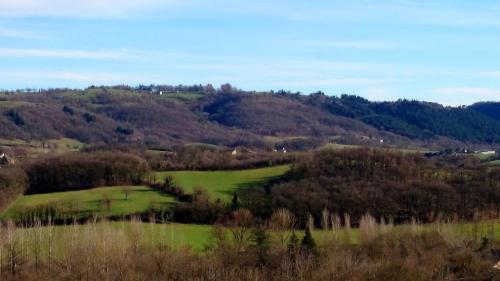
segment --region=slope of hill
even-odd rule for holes
[[[244,131],[227,128],[212,122],[192,111],[187,104],[168,98],[127,90],[111,91],[106,88],[99,88],[82,91],[72,91],[60,93],[4,95],[0,97],[0,138],[9,139],[55,139],[66,137],[93,144],[126,143],[142,143],[151,146],[189,142],[201,142],[227,145],[248,144],[259,141],[258,137]]]
[[[301,99],[291,96],[277,95],[265,93],[259,94],[252,94],[239,93],[235,94],[221,94],[207,97],[202,101],[203,111],[208,114],[208,119],[216,122],[225,126],[234,127],[250,131],[259,135],[282,136],[296,136],[300,135],[311,136],[325,136],[340,135],[350,132],[364,134],[377,134],[377,130],[359,121],[344,117],[330,114],[302,102]]]
[[[468,107],[471,109],[475,111],[479,112],[492,118],[500,121],[500,102],[480,102],[482,103],[477,103],[470,106]]]
[[[340,97],[329,97],[319,94],[309,96],[308,103],[314,104],[334,114],[354,118],[381,130],[385,130],[414,139],[424,140],[441,136],[464,142],[479,143],[497,143],[500,139],[500,122],[466,107],[447,107],[434,103],[405,100],[400,100],[393,102],[371,102],[360,97],[344,95]]]
[[[267,147],[271,145],[267,140],[271,137],[289,138],[293,137],[321,139],[324,143],[334,140],[341,143],[376,144],[383,138],[385,145],[455,147],[471,144],[491,144],[500,142],[500,122],[496,108],[498,104],[479,104],[469,107],[446,107],[432,103],[403,100],[392,102],[372,102],[356,96],[327,96],[321,93],[306,95],[283,93],[258,93],[235,90],[206,91],[202,86],[190,87],[149,87],[143,86],[135,88],[121,87],[93,87],[83,90],[54,89],[39,93],[0,93],[0,139],[45,140],[50,139],[71,138],[87,144],[106,144],[123,143],[144,144],[150,147],[163,147],[192,142],[231,146]],[[173,92],[161,92],[157,89],[169,89]]]

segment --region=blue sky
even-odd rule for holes
[[[450,105],[468,104],[479,101],[490,100],[500,101],[500,3],[496,1],[432,1],[400,0],[360,1],[310,0],[306,1],[258,0],[248,1],[226,0],[0,0],[0,89],[35,87],[85,87],[90,85],[139,84],[177,84],[212,83],[216,85],[228,82],[241,88],[251,90],[283,89],[307,93],[320,90],[333,95],[345,93],[359,95],[372,100],[391,100],[405,98],[434,101]]]

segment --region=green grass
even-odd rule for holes
[[[157,172],[157,178],[161,181],[163,181],[167,175],[174,177],[174,183],[183,188],[185,192],[190,193],[197,187],[204,187],[209,193],[211,198],[214,199],[229,200],[234,192],[239,189],[264,184],[270,179],[281,176],[290,168],[286,166],[279,166],[256,169],[241,170],[233,171],[187,171],[165,172]]]
[[[107,221],[80,225],[81,224],[50,226],[46,226],[31,228],[18,228],[16,234],[16,238],[23,237],[25,246],[34,247],[29,244],[35,241],[34,237],[40,237],[46,241],[50,235],[53,245],[53,254],[56,256],[64,252],[64,249],[77,240],[84,241],[88,239],[93,240],[102,239],[103,235],[112,235],[111,239],[114,240],[122,234],[129,239],[138,239],[140,244],[146,246],[167,246],[175,250],[186,249],[190,249],[196,252],[200,253],[212,244],[211,234],[213,227],[209,225],[181,224],[169,223],[162,224],[122,221],[112,222]],[[46,251],[46,248],[42,247],[41,251]]]
[[[50,144],[60,149],[77,150],[83,148],[84,144],[81,142],[75,139],[67,138],[61,138],[63,139],[52,140],[46,141]]]
[[[134,232],[140,232],[144,243],[152,242],[157,245],[161,243],[175,249],[189,248],[196,251],[200,252],[210,245],[213,227],[210,225],[184,224],[171,223],[159,224],[126,221],[124,222],[112,222],[98,223],[96,227],[101,227],[106,224],[118,230],[123,230],[127,235],[131,235]],[[62,237],[70,230],[72,226],[54,226],[56,234]],[[89,225],[76,225],[79,229],[79,233],[84,233],[85,229],[89,227]]]
[[[0,139],[0,146],[22,148],[26,150],[27,154],[25,157],[30,158],[36,158],[40,156],[48,153],[55,154],[68,152],[80,150],[85,144],[75,139],[67,138],[62,138],[60,139],[53,139],[47,140],[43,142],[38,140],[28,141],[16,139],[11,140],[5,139]]]
[[[495,161],[491,161],[484,163],[488,166],[500,166],[500,160],[493,160]]]
[[[199,93],[165,93],[165,92],[159,97],[166,99],[168,99],[176,101],[186,102],[195,100],[203,96],[205,94]]]
[[[426,153],[431,152],[431,150],[424,148],[400,148],[392,146],[384,146],[380,147],[373,147],[371,148],[384,149],[388,149],[389,151],[396,152],[400,152],[405,154],[412,153]],[[329,143],[321,147],[317,150],[328,149],[338,150],[345,149],[355,149],[364,147],[361,145],[352,145],[333,143]],[[369,147],[371,146],[366,146]]]
[[[121,230],[130,237],[133,235],[139,235],[142,243],[148,245],[158,245],[162,244],[175,249],[189,248],[197,252],[201,252],[205,249],[213,244],[213,226],[209,225],[182,224],[170,223],[159,224],[124,221],[118,222],[102,222],[94,224],[65,226],[41,227],[45,237],[50,230],[53,234],[56,242],[56,248],[64,247],[72,233],[77,233],[84,235],[90,231],[94,231],[98,233],[103,233],[106,227],[110,227],[116,230]],[[403,233],[406,231],[437,231],[444,234],[448,233],[460,237],[481,241],[481,237],[490,237],[500,242],[500,222],[483,222],[481,223],[438,224],[420,225],[415,226],[407,225],[397,226],[390,231],[394,231]],[[311,232],[318,245],[326,245],[334,239],[339,242],[347,243],[355,245],[361,243],[361,234],[359,230],[354,228],[348,231],[344,229],[340,229],[335,231],[316,229]],[[274,232],[270,232],[271,238],[279,240],[282,233]],[[34,228],[29,228],[23,230],[27,236],[34,233]],[[295,232],[299,239],[302,239],[304,232],[302,229]],[[231,240],[231,234],[227,228],[224,234]],[[291,232],[287,231],[285,236],[289,237]]]
[[[141,213],[152,207],[159,207],[175,203],[175,198],[144,186],[127,187],[132,190],[127,200],[123,191],[124,187],[102,187],[85,190],[28,195],[21,196],[0,215],[0,219],[19,219],[22,214],[49,207],[56,209],[62,215],[70,215],[78,217],[87,217],[93,213],[101,217],[120,216]],[[212,199],[229,200],[236,189],[263,184],[273,177],[281,176],[288,170],[288,166],[277,166],[265,168],[233,171],[196,171],[162,172],[157,173],[158,178],[163,181],[167,175],[173,176],[176,183],[184,188],[187,193],[192,193],[196,187],[204,187],[209,193]],[[107,199],[111,204],[105,204]]]
[[[481,161],[486,162],[491,160],[494,156],[495,155],[487,154],[479,153],[476,153],[472,154],[472,155],[480,159]]]
[[[274,144],[283,142],[287,141],[302,140],[306,140],[310,138],[306,136],[287,136],[283,137],[275,136],[264,136],[264,140],[270,143]]]
[[[54,206],[63,212],[69,212],[78,214],[82,216],[87,216],[90,214],[96,214],[103,217],[110,216],[119,216],[140,213],[145,211],[154,204],[155,206],[172,204],[176,201],[173,197],[156,191],[144,186],[117,187],[103,187],[86,190],[62,192],[30,195],[24,195],[17,199],[0,217],[4,219],[10,218],[14,219],[27,210],[48,206]],[[128,188],[131,192],[125,200],[124,188]],[[109,206],[103,203],[103,199],[109,199],[111,203]]]
[[[224,148],[223,146],[215,145],[214,144],[202,143],[192,142],[194,143],[186,143],[185,146],[188,147],[198,147],[213,150],[215,150],[219,148]]]
[[[120,230],[128,236],[139,235],[142,243],[148,245],[158,245],[162,244],[175,249],[183,249],[188,248],[196,252],[200,252],[212,246],[215,240],[213,234],[214,227],[210,225],[167,223],[161,224],[123,221],[117,222],[99,222],[95,224],[73,225],[68,225],[44,227],[41,229],[44,237],[51,232],[56,242],[56,248],[65,247],[69,236],[75,232],[84,235],[90,231],[94,231],[101,234],[107,226],[115,230]],[[332,232],[333,231],[314,230],[312,233],[314,238],[320,245],[328,243],[335,236],[342,240],[347,239],[347,232],[343,230]],[[359,233],[356,229],[350,230],[349,243],[357,244],[359,240]],[[23,230],[26,237],[34,234],[34,228],[28,228]],[[296,234],[299,239],[302,239],[304,231],[299,229]],[[225,236],[231,240],[231,232],[226,227]],[[270,232],[272,237],[277,238],[278,236],[277,232]],[[284,235],[289,237],[292,232],[288,232]]]
[[[26,105],[30,105],[30,103],[29,102],[12,100],[8,100],[4,101],[0,101],[0,109],[11,109],[20,107]]]
[[[147,93],[138,92],[126,89],[121,89],[109,88],[103,89],[99,87],[95,88],[89,88],[84,90],[73,92],[74,91],[57,94],[62,97],[82,100],[88,102],[97,97],[98,95],[103,94],[117,95],[134,97],[147,96],[151,95]],[[165,92],[161,95],[155,95],[155,97],[179,102],[187,102],[195,100],[203,96],[202,93],[189,92],[191,93],[171,93]]]
[[[175,224],[177,223],[167,224],[138,223],[144,232],[143,237],[156,244],[163,243],[174,249],[186,248],[190,248],[196,251],[201,251],[211,244],[212,236],[213,226],[209,225],[185,224]],[[113,224],[122,228],[126,233],[130,233],[134,227],[134,223],[122,222],[118,222]]]
[[[319,148],[318,149],[318,150],[327,149],[339,150],[340,149],[351,149],[360,148],[360,146],[358,145],[350,145],[334,143],[329,143]]]

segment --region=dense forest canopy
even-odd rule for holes
[[[146,161],[134,155],[116,152],[98,152],[94,153],[70,153],[59,156],[46,157],[35,161],[27,166],[26,171],[29,181],[28,193],[45,193],[61,191],[78,190],[100,186],[127,185],[141,183],[149,168]]]
[[[407,222],[414,219],[424,222],[431,222],[439,219],[457,217],[469,220],[478,214],[497,217],[500,211],[500,168],[489,169],[479,164],[477,159],[465,157],[429,159],[417,154],[407,154],[382,150],[361,149],[355,150],[327,150],[319,152],[309,159],[305,159],[294,165],[284,180],[266,188],[266,192],[256,190],[242,194],[243,204],[257,214],[268,215],[274,210],[282,208],[292,209],[304,224],[307,220],[308,215],[312,214],[316,221],[320,221],[323,210],[327,209],[338,214],[349,213],[355,222],[367,212],[378,218],[391,219],[398,223]]]
[[[476,111],[491,117],[497,120],[500,120],[500,102],[481,102],[471,105],[469,108]]]

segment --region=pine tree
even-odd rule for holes
[[[233,193],[233,196],[231,202],[231,210],[236,210],[240,208],[240,203],[238,197],[236,193]]]
[[[261,263],[265,265],[266,261],[270,247],[270,243],[271,243],[269,235],[263,227],[257,227],[253,232],[253,237],[252,239],[255,244],[258,256]]]
[[[309,227],[306,227],[304,236],[301,244],[303,249],[310,252],[315,253],[316,253],[316,243],[312,235]]]

